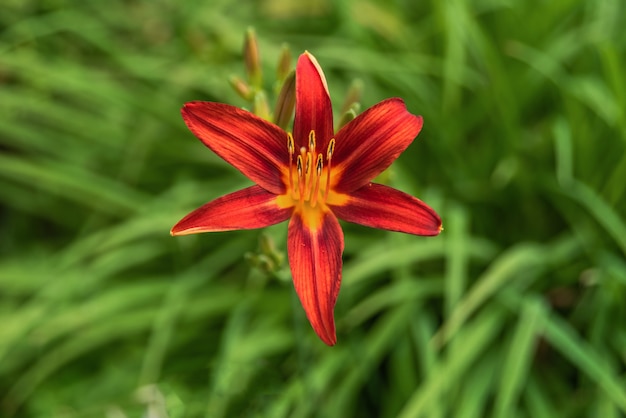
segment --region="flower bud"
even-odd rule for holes
[[[278,97],[276,103],[274,114],[274,121],[276,125],[286,130],[293,116],[295,104],[295,72],[291,72],[284,81]]]
[[[284,255],[281,251],[277,250],[276,246],[272,238],[268,234],[262,233],[259,238],[259,243],[260,255],[268,261],[265,263],[273,268],[268,272],[274,272],[278,270],[282,265],[284,261]]]
[[[253,113],[261,118],[266,120],[271,121],[271,117],[270,113],[269,104],[265,92],[261,90],[262,91],[258,91],[254,94],[253,109]]]
[[[253,93],[249,85],[243,80],[240,77],[234,76],[229,77],[229,82],[231,86],[241,97],[247,101],[251,101],[253,97]]]
[[[336,128],[336,131],[340,129],[351,121],[357,116],[358,112],[360,109],[360,104],[358,103],[353,103],[351,107],[341,115],[338,125]]]
[[[290,74],[291,68],[292,59],[291,52],[287,44],[283,44],[279,58],[279,61],[277,67],[277,81],[282,82]]]
[[[359,104],[362,96],[363,88],[363,82],[357,79],[353,81],[349,89],[346,94],[344,101],[339,114],[343,114],[347,112],[352,109],[354,104]],[[356,110],[358,111],[358,107]]]
[[[248,76],[248,80],[253,87],[260,89],[262,85],[262,73],[257,38],[254,29],[249,28],[246,33],[246,39],[245,37],[243,56],[244,54],[245,65]]]

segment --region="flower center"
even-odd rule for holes
[[[315,208],[321,196],[322,203],[326,203],[330,187],[330,181],[331,163],[335,145],[335,138],[331,139],[326,150],[326,167],[324,167],[324,156],[321,152],[316,154],[316,144],[315,131],[311,130],[309,134],[308,149],[302,146],[297,154],[294,145],[294,140],[292,134],[288,132],[289,172],[289,188],[292,198],[299,201],[301,205],[306,201],[310,207]],[[325,182],[322,179],[324,171],[326,171]]]

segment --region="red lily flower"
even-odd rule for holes
[[[290,219],[288,230],[288,253],[294,286],[313,329],[326,344],[335,345],[336,337],[333,312],[340,285],[344,239],[338,219],[371,227],[426,236],[437,235],[441,230],[441,220],[434,210],[418,199],[395,189],[370,181],[387,168],[408,146],[422,129],[422,118],[409,113],[401,99],[394,98],[383,101],[365,111],[335,133],[330,98],[324,75],[316,59],[306,51],[298,60],[296,70],[296,102],[293,135],[245,110],[224,104],[208,102],[192,102],[184,104],[182,116],[189,129],[209,148],[253,181],[255,185],[219,198],[191,212],[171,229],[172,235],[266,227]]]

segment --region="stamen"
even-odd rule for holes
[[[313,130],[311,130],[309,134],[309,152],[313,153],[315,152],[316,144],[315,131]]]
[[[310,172],[311,164],[311,155],[312,154],[308,153],[306,155],[305,173],[308,176]]]
[[[300,154],[297,159],[297,170],[299,179],[301,177],[302,177],[303,172],[302,169],[302,157]]]
[[[303,202],[304,198],[304,188],[303,169],[302,165],[303,165],[302,155],[298,155],[297,161],[298,183],[299,192],[300,198],[300,202]]]
[[[294,147],[294,141],[293,137],[291,133],[287,133],[288,139],[289,164],[289,188],[290,190],[294,190],[293,176],[292,171],[293,171],[292,167],[293,163]]]
[[[316,165],[316,174],[319,178],[321,176],[323,168],[323,157],[321,153],[319,154],[318,155]]]
[[[291,133],[287,133],[288,139],[288,148],[289,154],[293,155],[294,153],[294,139]]]
[[[309,200],[310,196],[311,186],[312,188],[311,179],[311,163],[312,157],[310,152],[307,152],[306,156],[305,169],[305,200]]]
[[[318,199],[320,183],[321,183],[320,179],[323,171],[323,156],[321,153],[317,155],[316,169],[315,186],[311,200],[311,207],[315,208]]]
[[[329,160],[330,161],[332,156],[334,152],[335,144],[335,140],[333,137],[329,142],[327,150],[327,160]]]
[[[331,164],[332,156],[334,152],[335,144],[335,140],[333,137],[328,144],[327,153],[327,166],[326,187],[325,189],[323,201],[326,202],[329,193],[330,185]]]
[[[316,152],[316,138],[315,131],[311,130],[309,134],[307,147],[303,146],[299,148],[299,152],[296,154],[294,137],[291,133],[287,133],[287,145],[289,156],[289,187],[291,195],[294,200],[298,199],[301,205],[305,202],[313,208],[314,208],[320,200],[324,203],[327,201],[331,185],[330,181],[331,163],[335,148],[335,140],[333,137],[329,142],[325,154]],[[322,176],[325,176],[325,186],[322,182]],[[296,157],[295,168],[293,167],[294,161],[294,156]],[[325,157],[327,160],[326,164],[324,161]]]

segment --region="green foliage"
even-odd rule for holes
[[[0,15],[0,415],[4,417],[213,417],[617,417],[626,414],[626,258],[626,38],[622,35],[626,3],[616,0],[542,2],[480,0],[423,2],[370,0],[154,1],[4,1]],[[408,236],[345,224],[344,280],[336,311],[339,343],[327,348],[312,332],[293,292],[284,256],[286,224],[267,229],[171,238],[167,231],[187,212],[205,202],[246,185],[248,180],[202,146],[184,126],[178,111],[186,100],[208,100],[247,105],[229,86],[230,76],[244,77],[242,44],[247,27],[256,27],[268,92],[285,41],[295,57],[306,48],[315,54],[325,71],[337,110],[356,77],[363,82],[363,109],[387,97],[402,96],[413,113],[424,115],[424,130],[383,179],[425,200],[441,214],[446,229],[437,239]]]

